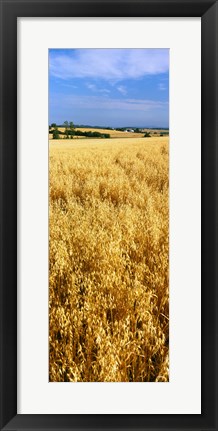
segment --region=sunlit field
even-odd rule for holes
[[[88,131],[95,132],[99,132],[103,134],[107,133],[110,134],[111,139],[112,138],[130,138],[130,137],[134,138],[143,137],[146,131],[150,133],[151,136],[167,133],[165,129],[143,129],[143,132],[136,133],[134,132],[127,132],[111,129],[88,128],[75,128],[75,131],[90,132]],[[84,139],[84,136],[74,136],[74,139]],[[65,127],[58,127],[59,131],[63,132],[65,131]],[[53,136],[51,132],[49,135],[49,139],[53,139]],[[66,136],[60,134],[60,139],[62,139]]]
[[[106,134],[110,134],[110,137],[113,138],[119,138],[125,137],[123,138],[130,137],[135,137],[135,138],[139,137],[143,137],[144,133],[127,132],[119,131],[111,129],[107,129],[91,128],[75,128],[75,131],[81,130],[83,132],[90,132],[88,131],[95,132],[99,132],[103,134],[108,133]],[[65,127],[58,127],[58,130],[62,132],[66,131],[65,130]],[[74,139],[76,139],[79,137],[75,136]]]
[[[78,139],[54,141],[49,142],[50,171],[49,248],[49,279],[50,351],[49,370],[50,382],[169,382],[169,205],[168,184],[169,176],[168,137],[148,138],[127,138],[119,139]]]

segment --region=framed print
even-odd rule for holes
[[[19,413],[72,413],[72,401],[76,412],[88,414],[121,414],[200,413],[200,306],[200,281],[196,277],[200,275],[200,163],[200,19],[190,19],[186,23],[182,20],[124,19],[115,18],[113,24],[114,34],[120,32],[122,40],[117,47],[110,33],[111,19],[103,18],[104,33],[101,21],[81,19],[55,20],[48,23],[19,18],[18,26],[18,81],[22,77],[19,93],[18,133],[20,142],[20,171],[18,188],[22,190],[20,212],[20,263],[18,267],[20,308],[26,311],[18,319],[18,361]],[[92,103],[91,113],[97,115],[92,102],[100,106],[104,121],[108,121],[113,112],[118,115],[129,116],[136,123],[126,124],[127,129],[110,131],[111,138],[101,138],[107,129],[94,129],[101,133],[100,137],[81,135],[90,131],[88,127],[51,126],[52,134],[58,132],[62,138],[49,140],[49,162],[46,142],[33,134],[30,147],[28,127],[32,121],[27,114],[38,118],[41,130],[48,128],[47,111],[47,92],[48,47],[49,51],[49,115],[53,115],[54,108],[63,113],[69,102],[62,100],[64,89],[71,106],[67,116],[77,115]],[[165,130],[150,129],[151,137],[145,137],[142,132],[125,132],[143,121],[148,123],[148,114],[160,122],[159,115],[170,112],[171,119],[170,130],[170,165],[167,146],[168,136],[160,136]],[[64,74],[63,64],[57,72],[57,61],[67,61],[76,61],[79,77],[71,81],[53,76]],[[170,350],[168,338],[168,215],[169,211],[168,176],[170,176],[170,225],[171,233],[170,254]],[[187,207],[195,223],[186,224],[186,235],[191,238],[186,255],[178,258],[185,248],[183,231],[184,215],[180,208]],[[47,357],[47,276],[50,280],[49,300],[50,304],[50,349],[49,364],[43,358]],[[194,371],[185,367],[184,343],[196,358]],[[145,74],[134,80],[146,63],[154,68],[164,67],[164,73]],[[49,242],[50,268],[48,274],[47,265],[48,244],[47,197],[48,163],[49,167]],[[167,98],[168,91],[159,88],[160,75],[167,87],[169,68],[171,77],[170,107]],[[63,159],[67,150],[67,159],[73,154],[65,181],[61,187],[62,166],[67,167]],[[72,42],[82,27],[90,34],[88,48],[85,31],[72,52]],[[40,87],[33,87],[29,77],[33,76],[41,63]],[[136,41],[128,32],[130,24],[134,34],[143,34],[150,48],[144,48],[143,37]],[[72,346],[67,334],[73,339],[75,348],[67,358],[63,341]],[[162,364],[171,384],[156,385],[156,379],[164,379]],[[186,104],[186,94],[183,90],[184,78],[186,82],[186,92],[191,94],[186,112],[180,108]],[[35,213],[41,229],[33,231],[30,223]],[[34,146],[34,164],[26,164],[26,156]],[[30,373],[33,366],[35,370],[35,386],[25,376]],[[40,358],[31,356],[36,344],[41,346]],[[146,82],[151,92],[150,100],[140,94],[145,90]],[[86,143],[94,158],[86,162]],[[34,294],[34,309],[26,303],[26,299]],[[186,123],[186,141],[178,132]],[[144,361],[150,350],[150,364],[146,372]],[[159,321],[156,317],[155,306],[160,297]],[[188,281],[183,268],[191,262]],[[76,92],[82,90],[84,94],[79,94],[78,106],[72,106],[76,99]],[[93,345],[88,337],[90,328],[97,345]],[[94,80],[90,74],[96,73],[96,67],[98,75],[104,73],[104,82],[101,76]],[[120,95],[120,87],[136,96]],[[124,61],[128,84],[120,66]],[[143,180],[145,164],[147,175],[151,166],[149,178]],[[66,336],[61,336],[64,315]],[[33,36],[41,32],[43,44]],[[191,381],[185,400],[186,380]],[[82,61],[84,74],[90,76],[81,77],[80,66]],[[142,87],[139,95],[134,93],[138,84]],[[102,309],[98,304],[98,295],[102,295]],[[104,176],[99,170],[105,159]],[[69,299],[65,289],[76,294]],[[40,273],[35,271],[35,260],[41,269]],[[149,303],[142,308],[143,300],[147,297]],[[30,289],[28,280],[35,273]],[[49,365],[51,385],[47,383]],[[189,63],[189,68],[183,69],[183,63]],[[96,117],[93,125],[98,125],[100,120]],[[151,100],[155,91],[158,100]],[[110,403],[101,403],[109,396]],[[101,71],[96,66],[100,58]],[[114,74],[108,80],[108,70]],[[57,112],[54,119],[49,120],[50,125],[56,120]],[[111,118],[110,126],[117,126]],[[138,357],[138,365],[131,358]],[[118,126],[124,126],[122,117]],[[138,237],[144,230],[143,240]],[[159,346],[155,338],[162,339]],[[141,384],[145,380],[153,385]],[[102,219],[103,208],[107,215]],[[115,104],[117,109],[107,109]],[[131,353],[130,345],[137,352]],[[53,97],[59,97],[54,105]],[[186,320],[182,318],[186,308]],[[102,34],[100,45],[98,33]],[[154,31],[157,24],[160,32]],[[186,176],[182,173],[185,164]],[[190,327],[195,335],[193,340]],[[77,209],[83,213],[76,215]],[[181,343],[175,342],[179,336]],[[166,358],[170,351],[170,361]],[[41,312],[38,320],[38,308]],[[182,320],[182,332],[179,324]]]
[[[26,1],[2,1],[1,6],[1,127],[1,359],[1,429],[160,429],[217,429],[217,293],[216,249],[217,241],[216,217],[217,161],[217,1],[127,2]]]

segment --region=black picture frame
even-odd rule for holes
[[[1,186],[0,199],[0,237],[1,241],[0,258],[0,276],[1,284],[0,311],[1,360],[0,389],[1,393],[0,416],[1,429],[6,430],[115,430],[214,430],[218,430],[217,411],[218,402],[217,395],[217,382],[218,372],[217,353],[218,349],[217,312],[217,234],[218,149],[217,145],[218,119],[218,79],[218,2],[213,0],[163,0],[119,1],[27,0],[0,0],[1,56],[1,98],[0,121],[1,141],[0,145],[1,155],[0,182]],[[199,416],[194,414],[138,415],[68,415],[21,415],[17,414],[17,17],[70,17],[78,17],[162,17],[201,17],[202,29],[202,150],[202,295],[202,412]],[[190,367],[194,366],[194,358],[190,358]]]

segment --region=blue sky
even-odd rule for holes
[[[114,127],[123,127],[127,126],[138,127],[169,127],[169,49],[49,49],[49,125],[53,122],[61,124],[65,121],[72,121],[76,124],[83,124]]]

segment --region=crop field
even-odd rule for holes
[[[116,130],[93,128],[75,128],[76,131],[80,130],[83,132],[90,132],[88,131],[95,132],[99,132],[103,134],[110,134],[111,139],[112,138],[134,138],[143,137],[145,132],[149,132],[152,137],[159,136],[161,135],[159,134],[167,134],[168,132],[169,131],[158,129],[143,129],[143,132],[138,133],[132,132],[127,132]],[[58,127],[58,131],[64,132],[66,128],[62,127]],[[83,138],[87,139],[83,136],[74,136],[73,140],[74,139]],[[51,132],[49,135],[49,139],[53,139],[53,136]],[[64,135],[60,135],[60,138],[64,138]]]
[[[81,130],[83,132],[90,132],[88,131],[95,132],[99,132],[103,134],[107,134],[106,133],[110,134],[110,137],[113,138],[119,138],[123,137],[127,138],[128,137],[132,137],[136,138],[139,137],[143,137],[144,133],[127,132],[119,131],[111,129],[107,129],[91,128],[75,128],[76,132],[77,130]],[[66,131],[65,130],[65,127],[58,127],[58,130],[62,132]],[[78,137],[76,136],[73,138],[75,139]],[[52,138],[52,135],[51,136]]]
[[[99,132],[103,134],[105,133],[109,133],[111,138],[121,138],[133,137],[135,138],[144,136],[143,135],[143,133],[127,132],[125,132],[117,130],[106,129],[90,128],[85,128],[81,129],[75,129],[77,130],[97,132]]]
[[[92,139],[49,141],[50,194],[49,208],[49,380],[56,382],[169,382],[169,193],[168,189],[169,175],[168,137],[148,138],[128,138],[117,139]]]

